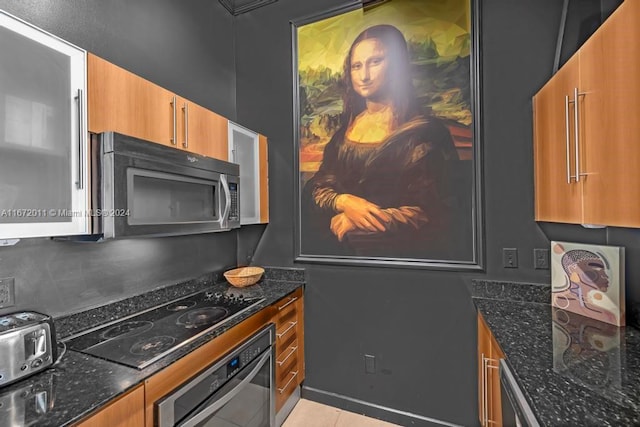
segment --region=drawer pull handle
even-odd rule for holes
[[[282,332],[280,333],[276,333],[278,339],[282,338],[284,336],[296,326],[298,322],[296,321],[294,322],[290,322],[289,327]]]
[[[278,392],[281,394],[284,392],[296,377],[298,373],[298,371],[292,371],[294,372],[290,372],[291,376],[291,377],[287,383],[281,388],[278,388]]]
[[[281,361],[277,361],[277,363],[280,367],[281,366],[294,354],[295,354],[298,348],[297,346],[292,346],[291,348],[291,352]]]
[[[278,307],[278,311],[280,311],[298,299],[298,297],[293,297],[289,299],[289,301],[282,306],[280,306]]]

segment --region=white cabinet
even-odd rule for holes
[[[86,52],[58,38],[0,11],[0,111],[0,239],[87,234],[89,229],[88,204],[87,136],[86,127]]]
[[[267,154],[266,138],[255,132],[229,121],[228,128],[229,161],[240,165],[240,209],[242,225],[268,222],[268,211]]]

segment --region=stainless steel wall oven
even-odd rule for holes
[[[155,425],[159,427],[201,427],[228,426],[251,427],[275,427],[275,375],[274,350],[273,346],[275,327],[271,324],[256,333],[217,362],[155,404]]]

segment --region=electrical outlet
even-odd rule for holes
[[[518,268],[518,259],[517,248],[503,248],[503,268]]]
[[[0,308],[3,308],[13,306],[15,303],[15,279],[12,277],[8,278],[0,278]]]
[[[375,356],[366,354],[364,355],[365,367],[365,373],[370,374],[375,374]]]
[[[534,251],[534,269],[549,269],[549,255],[550,257],[549,249],[540,248],[536,248]]]

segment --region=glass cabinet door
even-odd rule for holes
[[[0,12],[0,127],[0,239],[81,234],[88,233],[87,149],[85,97],[85,60],[86,52],[1,11]]]
[[[229,161],[240,165],[240,202],[239,206],[241,219],[241,224],[254,224],[260,222],[260,185],[259,142],[259,138],[257,133],[249,130],[234,123],[229,120]]]

